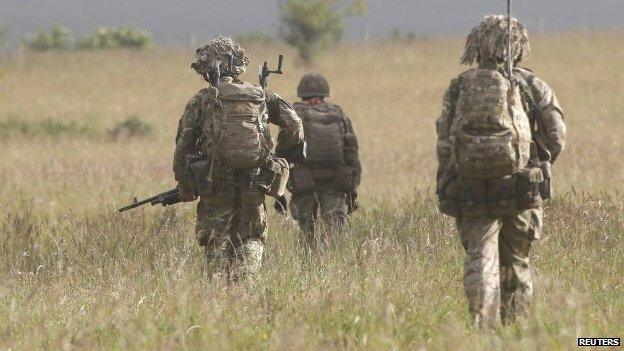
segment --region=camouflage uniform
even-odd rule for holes
[[[542,220],[543,210],[541,197],[534,205],[522,206],[518,205],[517,210],[510,212],[492,210],[488,204],[481,207],[475,195],[455,212],[445,208],[452,192],[446,184],[450,184],[447,180],[454,177],[452,157],[452,127],[462,75],[453,81],[444,96],[442,113],[437,121],[438,189],[441,211],[456,217],[460,238],[466,253],[464,268],[464,288],[468,299],[469,309],[478,327],[490,327],[496,324],[500,315],[504,323],[514,322],[517,317],[526,317],[533,292],[529,255],[532,242],[539,238],[542,230]],[[548,161],[552,164],[564,148],[566,131],[561,108],[552,89],[528,70],[515,67],[514,74],[519,86],[523,106],[532,121],[532,136],[539,146],[538,155],[532,155],[533,159],[539,157],[539,161]],[[492,24],[505,29],[507,16],[487,16],[468,38],[463,63],[471,64],[474,60],[481,66],[504,72],[504,63],[500,59],[486,60],[499,52],[478,43],[486,40],[475,35],[475,31]],[[516,38],[516,64],[528,51],[528,38],[521,24],[514,19],[514,28],[527,42]],[[459,179],[459,188],[472,181],[483,185],[484,193],[499,185],[500,180]],[[479,50],[479,56],[473,53]],[[493,31],[483,31],[489,34]]]
[[[310,153],[314,153],[313,148],[317,148],[317,153],[337,151],[330,148],[324,149],[313,142],[319,138],[320,130],[310,128],[309,120],[320,118],[330,120],[337,119],[341,125],[342,151],[343,155],[337,158],[340,164],[331,167],[331,163],[319,163],[312,154],[303,162],[294,166],[291,172],[291,190],[293,194],[291,204],[291,210],[293,217],[297,219],[304,238],[309,245],[314,245],[327,242],[329,232],[339,232],[346,222],[347,215],[353,211],[354,203],[361,176],[361,167],[359,159],[357,138],[350,119],[338,105],[326,102],[322,98],[329,96],[329,86],[326,80],[322,75],[315,73],[309,73],[302,78],[298,88],[298,96],[305,100],[292,105],[302,119]],[[303,186],[299,181],[303,173],[310,177],[311,183]],[[324,229],[315,228],[319,214]],[[315,103],[306,102],[306,98],[319,98]],[[322,154],[317,159],[335,158],[331,155],[324,158]],[[320,235],[324,236],[321,238],[314,237]],[[321,139],[317,143],[324,143]]]
[[[210,188],[210,193],[202,195],[197,206],[197,215],[196,234],[200,245],[205,247],[206,256],[210,262],[226,270],[234,278],[257,272],[261,266],[263,252],[267,237],[266,208],[264,202],[265,192],[253,184],[253,175],[252,170],[230,168],[217,162],[214,171],[214,182]],[[179,122],[173,166],[175,176],[181,187],[189,187],[187,172],[186,157],[197,153],[205,143],[215,142],[203,138],[202,131],[204,124],[212,122],[213,116],[209,107],[214,93],[208,88],[204,88],[191,98]],[[300,120],[291,106],[274,93],[266,90],[266,98],[268,109],[268,122],[280,127],[277,150],[287,150],[303,142],[303,129]],[[232,50],[235,54],[243,51],[228,38],[218,37],[208,45],[220,44],[226,46],[225,51]],[[237,68],[241,74],[248,61],[243,52],[238,59]],[[207,55],[201,47],[198,51],[198,62],[202,61],[201,55]],[[238,81],[237,78],[223,77],[225,81]],[[203,72],[196,68],[199,73]]]

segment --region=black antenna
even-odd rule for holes
[[[513,75],[513,66],[512,43],[512,16],[511,18],[512,10],[512,0],[507,0],[507,4],[508,36],[507,49],[508,53],[507,62],[507,71],[509,79],[512,85],[516,84]]]

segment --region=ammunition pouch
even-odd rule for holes
[[[186,167],[187,183],[201,196],[206,195],[210,191],[211,185],[208,179],[208,175],[210,166],[210,158],[204,155],[186,155]]]
[[[515,174],[493,179],[481,179],[460,177],[456,175],[448,175],[440,180],[437,191],[440,212],[453,217],[487,215],[500,216],[511,215],[527,209],[538,208],[543,204],[539,189],[545,178],[540,168],[527,168]]]
[[[448,215],[455,218],[459,216],[459,206],[458,208],[459,201],[458,197],[459,193],[458,184],[458,177],[454,174],[446,174],[438,180],[436,192],[439,202],[439,211],[444,214]]]
[[[534,168],[524,169],[517,174],[518,209],[522,210],[538,208],[542,205],[542,199],[540,195],[539,186],[545,180],[541,168]]]
[[[285,191],[289,176],[289,164],[284,158],[270,157],[265,164],[266,165],[261,166],[258,173],[253,180],[254,185],[262,189],[266,195],[276,198],[279,198],[283,196]]]

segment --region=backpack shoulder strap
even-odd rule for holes
[[[533,80],[536,76],[530,70],[526,69],[518,70],[516,72],[516,77],[519,87],[521,97],[525,111],[529,117],[533,126],[538,116],[538,112],[539,108],[537,105],[538,103],[535,97],[532,86]],[[524,74],[522,73],[527,72]]]
[[[449,89],[450,99],[449,123],[450,126],[455,119],[456,109],[457,104],[461,90],[463,79],[462,75],[461,75],[451,81]]]

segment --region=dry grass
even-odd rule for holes
[[[566,112],[570,144],[555,168],[559,196],[548,212],[545,235],[534,251],[536,291],[533,317],[528,329],[506,328],[484,335],[470,329],[460,281],[463,254],[451,221],[437,214],[431,192],[435,167],[435,122],[446,85],[460,70],[461,40],[450,38],[405,44],[380,43],[336,48],[319,60],[315,69],[325,73],[332,83],[333,97],[353,119],[360,141],[365,174],[361,191],[362,210],[352,218],[350,234],[328,253],[304,259],[296,242],[295,224],[272,215],[265,269],[257,285],[231,287],[209,281],[192,234],[193,205],[181,205],[174,209],[148,208],[117,216],[114,210],[135,195],[147,195],[174,186],[170,166],[176,123],[188,99],[203,84],[189,67],[191,50],[163,49],[142,52],[124,51],[71,53],[25,54],[0,63],[0,122],[15,118],[25,121],[55,120],[72,121],[101,132],[135,114],[155,126],[153,136],[114,141],[95,133],[59,135],[11,135],[0,142],[0,236],[0,348],[89,349],[372,349],[571,349],[579,336],[623,336],[624,324],[624,225],[623,108],[621,93],[624,89],[624,39],[620,33],[578,33],[543,36],[534,40],[534,55],[528,65],[554,87]],[[306,70],[288,61],[286,77],[271,77],[270,87],[292,102],[298,79]],[[255,81],[255,65],[265,57],[274,59],[277,50],[251,49],[253,64],[246,76]],[[296,56],[286,49],[287,58]]]

